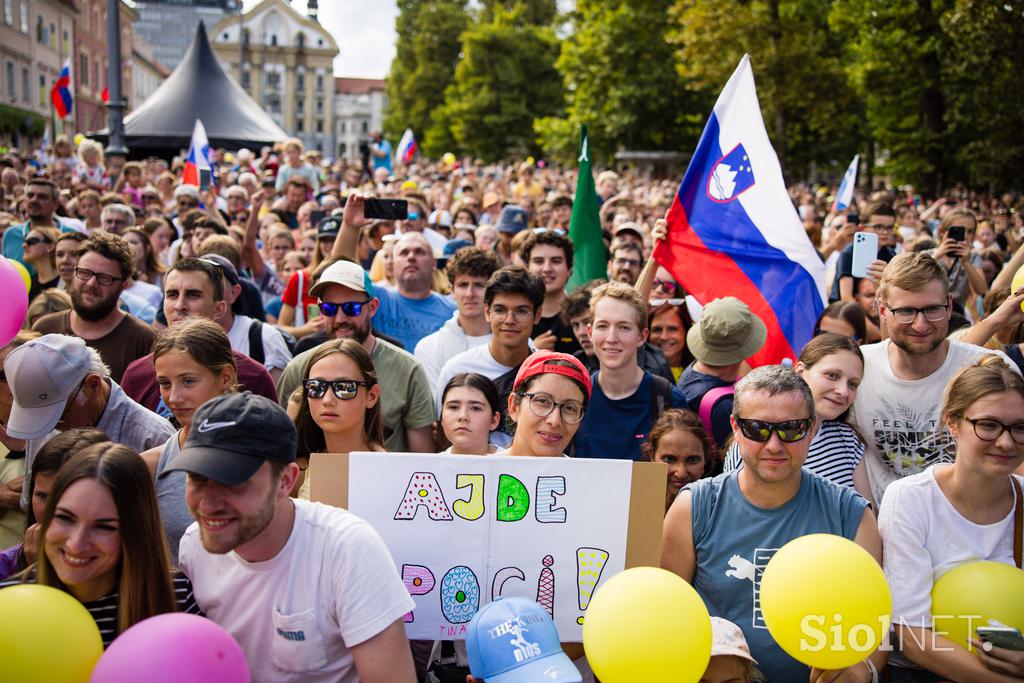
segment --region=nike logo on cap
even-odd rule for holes
[[[230,426],[234,426],[238,423],[234,421],[211,422],[206,418],[197,428],[197,432],[204,433]]]

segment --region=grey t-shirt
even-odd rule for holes
[[[178,432],[162,446],[157,468],[156,493],[161,518],[170,549],[172,564],[178,566],[178,548],[181,537],[194,520],[187,506],[185,499],[186,473],[182,471],[175,471],[161,477],[169,462],[179,454],[180,450]]]

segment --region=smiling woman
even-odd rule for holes
[[[512,443],[507,450],[497,452],[504,455],[550,457],[562,456],[578,429],[591,394],[591,378],[580,361],[572,356],[556,352],[540,351],[529,356],[522,364],[516,376],[512,392],[508,397],[508,418],[516,425]]]

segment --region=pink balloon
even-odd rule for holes
[[[7,258],[0,258],[0,347],[6,346],[17,334],[25,321],[28,304],[28,296],[21,276]]]
[[[149,618],[135,625],[116,638],[100,659],[92,673],[89,683],[250,683],[250,672],[242,649],[229,633],[213,621],[196,615],[180,613],[168,613]]]

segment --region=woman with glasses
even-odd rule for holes
[[[839,485],[855,489],[869,502],[874,503],[867,477],[866,466],[863,460],[864,444],[857,432],[847,421],[850,408],[853,404],[864,373],[864,360],[858,345],[848,337],[830,333],[824,333],[813,338],[804,348],[794,369],[807,383],[814,397],[815,413],[821,423],[811,442],[804,467],[814,473]],[[725,472],[743,467],[738,445],[734,442],[728,449],[724,465]]]
[[[547,351],[538,351],[527,357],[516,374],[512,392],[508,397],[508,415],[515,428],[511,446],[497,454],[505,455],[547,457],[563,457],[578,429],[591,395],[592,384],[590,376],[581,362],[569,354]]]
[[[23,243],[24,253],[22,260],[33,268],[29,293],[30,301],[43,290],[58,286],[59,280],[59,271],[57,270],[54,251],[60,235],[58,229],[46,227],[34,227],[27,233]]]
[[[172,558],[176,563],[180,538],[193,520],[185,501],[185,473],[173,472],[160,476],[167,465],[180,451],[192,426],[192,418],[198,408],[212,398],[235,390],[237,381],[236,365],[227,334],[221,326],[207,318],[190,317],[163,332],[154,342],[152,356],[162,404],[170,411],[180,428],[164,445],[141,454],[156,474],[157,499],[165,532],[171,548]]]
[[[892,615],[899,647],[890,659],[891,681],[907,681],[1007,681],[1024,679],[1024,652],[995,647],[985,650],[975,636],[971,652],[932,629],[931,592],[936,579],[961,564],[982,560],[1021,566],[1021,517],[1024,504],[1021,489],[1024,478],[1014,473],[1024,462],[1024,380],[998,356],[988,356],[976,364],[963,368],[952,380],[946,390],[942,414],[945,425],[956,442],[956,455],[953,464],[937,464],[924,471],[889,484],[880,508],[879,527],[885,547],[883,566],[893,595]],[[1007,593],[1007,600],[1019,599]]]
[[[380,402],[381,389],[371,358],[361,344],[351,339],[339,339],[322,344],[310,358],[303,377],[298,412],[294,419],[297,431],[297,462],[303,471],[307,468],[312,452],[343,453],[366,451],[385,452]],[[300,477],[295,489],[301,486],[304,477]]]

